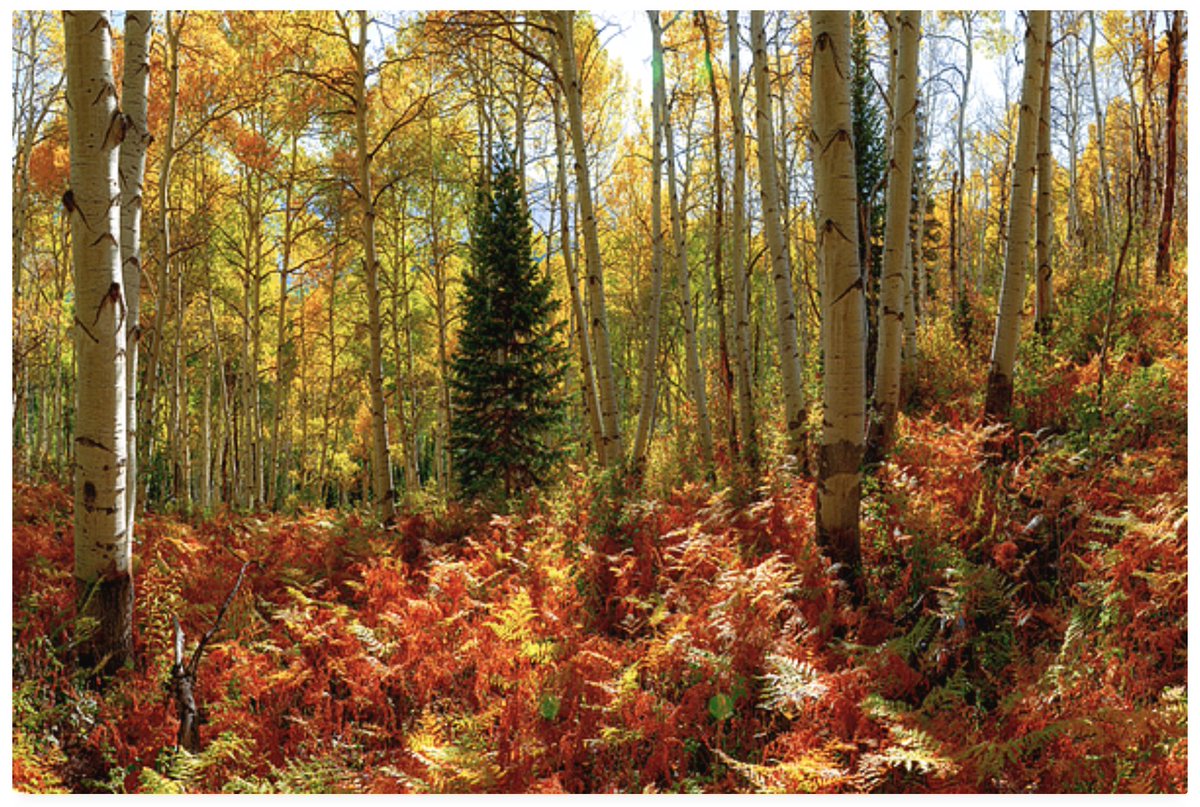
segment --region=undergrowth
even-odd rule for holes
[[[58,486],[14,484],[13,617],[13,777],[24,791],[284,793],[323,792],[1180,792],[1187,788],[1186,347],[1113,350],[1103,405],[1096,407],[1097,358],[1073,343],[1033,347],[1026,356],[1037,374],[1018,379],[1019,427],[1006,463],[988,463],[983,446],[995,435],[976,418],[979,379],[951,373],[947,357],[931,362],[917,394],[939,402],[900,420],[898,444],[865,488],[862,547],[870,601],[851,609],[814,538],[814,483],[774,471],[752,495],[695,483],[650,499],[623,500],[628,481],[573,473],[550,499],[531,497],[509,517],[453,508],[436,518],[417,513],[382,531],[356,515],[311,510],[296,518],[218,514],[207,521],[148,515],[136,528],[136,660],[101,691],[74,672],[71,501]],[[175,748],[176,718],[169,690],[173,615],[193,642],[208,627],[244,560],[255,560],[197,677],[203,747],[196,755]],[[1150,303],[1133,313],[1152,332],[1178,304]],[[946,327],[923,336],[923,352],[957,337]]]

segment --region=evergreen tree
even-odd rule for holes
[[[501,492],[507,497],[527,486],[540,484],[560,453],[554,437],[565,413],[561,392],[565,364],[560,334],[562,323],[552,321],[557,304],[551,297],[551,278],[539,271],[532,257],[532,231],[513,161],[502,149],[490,184],[479,188],[473,222],[470,257],[461,304],[464,323],[460,332],[458,353],[453,362],[451,383],[453,411],[451,447],[462,493],[489,497]]]

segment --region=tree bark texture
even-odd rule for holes
[[[913,158],[915,142],[915,116],[919,42],[921,21],[919,11],[909,11],[896,14],[897,38],[895,86],[892,90],[892,138],[886,196],[885,241],[881,287],[880,327],[874,388],[875,408],[869,442],[875,452],[881,453],[891,446],[900,398],[901,352],[904,333],[906,300],[911,284],[910,242],[910,216]]]
[[[574,39],[574,11],[562,11],[555,15],[560,74],[567,103],[568,118],[575,161],[576,190],[581,212],[584,247],[587,275],[590,326],[594,350],[593,360],[595,368],[604,449],[600,454],[601,463],[608,468],[618,465],[624,456],[619,419],[617,391],[607,321],[603,274],[584,132],[581,83],[578,73]]]
[[[1051,67],[1052,43],[1048,35],[1046,39],[1038,122],[1036,238],[1035,307],[1035,328],[1040,333],[1049,333],[1053,311],[1052,259],[1053,239],[1052,195],[1053,185],[1053,157],[1051,151]]]
[[[1049,11],[1031,11],[1025,37],[1025,64],[1012,186],[1005,268],[994,333],[984,415],[994,421],[1008,421],[1011,414],[1013,386],[1012,379],[1018,342],[1021,313],[1024,301],[1032,219],[1032,192],[1036,170],[1037,129],[1046,41],[1049,27]]]
[[[763,11],[751,11],[751,25],[760,183],[765,237],[770,255],[776,302],[776,325],[780,354],[780,363],[784,394],[788,453],[803,461],[805,452],[805,437],[804,426],[807,414],[803,385],[803,372],[798,345],[796,308],[783,235],[771,103],[768,79]]]
[[[824,420],[819,457],[817,523],[818,538],[856,597],[860,595],[859,513],[865,417],[865,370],[863,281],[858,256],[855,187],[855,162],[848,78],[850,74],[850,24],[848,12],[811,11],[813,39],[811,130],[818,220],[817,234],[822,296],[822,339],[825,361],[823,382]]]
[[[70,164],[70,188],[63,199],[71,222],[75,299],[75,347],[77,359],[74,495],[74,575],[80,590],[80,615],[88,618],[90,636],[81,637],[81,662],[108,672],[124,664],[132,651],[132,616],[133,606],[132,545],[125,512],[127,456],[125,376],[127,310],[120,259],[120,198],[118,150],[128,127],[118,107],[112,64],[112,40],[109,18],[104,12],[64,12]]]
[[[366,83],[367,13],[361,9],[358,13],[359,37],[354,49],[356,63],[355,104],[359,194],[362,207],[362,223],[370,348],[369,369],[370,403],[372,422],[372,489],[381,519],[387,524],[394,516],[395,494],[392,478],[382,374],[382,341],[377,257],[375,241],[375,201],[372,187],[370,147],[367,128]]]
[[[1172,266],[1171,253],[1172,231],[1174,216],[1178,135],[1178,107],[1182,61],[1182,11],[1176,10],[1172,12],[1172,24],[1167,36],[1167,47],[1169,63],[1166,116],[1166,158],[1162,212],[1157,246],[1155,275],[1156,283],[1161,284],[1166,282],[1170,275]]]
[[[126,527],[130,541],[133,535],[137,487],[137,388],[138,352],[140,336],[141,228],[146,152],[152,138],[148,128],[147,113],[150,68],[149,47],[152,11],[126,11],[122,97],[121,104],[128,128],[120,147],[118,166],[121,195],[121,254],[122,276],[126,300],[126,412],[127,444]]]
[[[758,442],[756,433],[753,400],[753,379],[751,357],[752,344],[750,330],[750,280],[745,260],[745,195],[746,173],[745,138],[738,36],[738,11],[728,11],[728,37],[730,56],[730,102],[734,163],[730,239],[730,268],[734,297],[734,342],[739,428],[746,463],[753,473],[758,463]]]
[[[633,465],[639,469],[643,469],[649,449],[657,399],[657,369],[659,346],[664,259],[662,215],[663,121],[665,110],[665,84],[663,55],[661,38],[662,32],[658,10],[647,11],[652,35],[652,160],[651,217],[652,258],[650,299],[646,317],[647,336],[644,350],[641,375],[639,416],[633,451]]]

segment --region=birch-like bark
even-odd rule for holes
[[[649,447],[657,400],[657,366],[658,362],[664,258],[662,216],[662,197],[663,127],[665,103],[665,84],[663,55],[661,38],[662,32],[658,10],[647,11],[652,35],[652,159],[651,224],[652,248],[651,295],[646,315],[647,335],[642,362],[639,416],[633,451],[633,465],[639,469],[643,467]]]
[[[1044,334],[1049,332],[1053,313],[1052,256],[1053,239],[1052,196],[1053,184],[1053,159],[1051,151],[1051,87],[1050,83],[1051,69],[1052,43],[1047,35],[1040,98],[1038,124],[1037,167],[1036,252],[1035,288],[1035,329]]]
[[[155,438],[155,418],[159,385],[159,373],[166,322],[166,303],[171,261],[171,238],[169,217],[171,175],[175,152],[175,139],[178,110],[178,58],[180,39],[179,29],[173,22],[173,14],[168,9],[164,14],[165,43],[168,78],[167,121],[158,179],[158,226],[160,237],[160,257],[156,274],[155,293],[155,311],[148,365],[145,374],[146,397],[141,401],[142,412],[137,421],[142,425],[138,430],[143,447],[140,457],[133,464],[135,472],[142,460],[149,461],[153,454]],[[137,486],[136,501],[146,501],[147,481],[131,474],[128,483]]]
[[[673,138],[668,112],[664,110],[662,121],[667,155],[667,178],[672,234],[679,276],[685,342],[686,362],[689,393],[696,415],[702,467],[707,478],[713,478],[713,448],[711,424],[708,412],[706,384],[701,362],[696,330],[697,325],[692,302],[690,274],[687,259],[687,249],[682,224],[682,214],[677,192]]]
[[[804,425],[807,418],[797,332],[796,308],[780,218],[779,184],[774,144],[774,131],[768,75],[763,11],[751,11],[751,26],[760,184],[765,237],[770,255],[776,302],[776,325],[784,396],[788,453],[803,461],[805,453]]]
[[[1176,10],[1172,12],[1172,24],[1167,36],[1169,65],[1166,116],[1166,160],[1162,211],[1157,245],[1155,279],[1158,284],[1164,284],[1170,276],[1172,266],[1171,253],[1172,229],[1174,222],[1175,188],[1176,184],[1178,125],[1178,109],[1180,78],[1182,63],[1182,11]]]
[[[591,436],[592,447],[599,459],[603,450],[603,434],[591,357],[591,344],[588,325],[578,278],[571,235],[570,201],[568,195],[566,129],[562,116],[560,93],[555,92],[553,96],[553,108],[555,119],[557,177],[560,212],[560,237],[565,268],[571,300],[573,318],[577,328],[576,337],[579,353],[581,397]]]
[[[81,614],[95,619],[88,636],[79,636],[83,664],[110,672],[122,666],[132,652],[132,618],[133,606],[132,545],[125,512],[127,457],[125,375],[127,306],[120,260],[120,194],[117,151],[128,128],[118,106],[112,66],[112,40],[109,18],[105,12],[64,11],[70,165],[70,187],[63,199],[71,224],[75,298],[74,341],[77,360],[74,495],[74,575],[78,584]]]
[[[1112,205],[1107,158],[1105,131],[1105,111],[1100,102],[1097,80],[1095,49],[1097,25],[1094,10],[1088,12],[1090,21],[1090,35],[1088,47],[1089,70],[1096,129],[1096,137],[1099,166],[1099,178],[1102,215],[1101,230],[1111,272],[1114,266],[1115,256],[1115,248],[1112,235]]]
[[[822,294],[822,338],[825,360],[823,381],[824,423],[819,456],[817,538],[839,568],[841,578],[850,586],[856,598],[861,597],[860,572],[859,512],[865,417],[865,362],[863,285],[858,256],[855,186],[855,161],[848,78],[850,74],[850,24],[848,12],[811,12],[813,40],[811,128],[818,221],[817,235]]]
[[[126,414],[127,442],[126,529],[132,541],[137,500],[137,390],[138,354],[140,334],[141,244],[141,224],[146,151],[152,139],[147,123],[147,102],[150,70],[149,47],[152,11],[126,11],[122,98],[121,103],[128,127],[119,152],[119,178],[121,190],[121,252],[122,274],[127,306],[126,326]]]
[[[985,416],[991,420],[1008,421],[1011,413],[1013,385],[1012,376],[1015,363],[1021,313],[1024,300],[1032,218],[1032,191],[1036,168],[1037,128],[1046,41],[1049,27],[1049,11],[1030,11],[1025,39],[1025,65],[1010,206],[1009,235],[1005,259],[1005,269],[994,334],[985,408]]]
[[[372,484],[375,501],[384,524],[393,520],[395,497],[388,443],[386,411],[383,392],[382,365],[382,345],[377,256],[375,242],[375,204],[371,173],[371,157],[366,116],[366,80],[367,14],[361,9],[358,13],[359,37],[354,47],[355,61],[355,110],[358,174],[358,190],[361,206],[370,349],[369,364],[370,405],[372,418]]]
[[[622,462],[623,448],[620,430],[617,393],[607,321],[603,275],[584,133],[581,84],[578,73],[574,41],[574,11],[561,11],[554,15],[561,80],[567,102],[568,117],[575,162],[576,190],[581,212],[585,260],[587,265],[588,301],[600,415],[603,431],[602,438],[604,449],[600,454],[602,466],[613,467]]]
[[[739,427],[745,459],[752,472],[758,467],[758,445],[754,418],[750,328],[749,277],[745,261],[746,229],[745,220],[745,195],[746,173],[745,139],[738,34],[738,11],[728,11],[728,38],[730,53],[730,104],[734,160],[733,193],[730,236],[730,269],[734,294],[734,341]]]
[[[911,270],[909,245],[913,155],[915,144],[915,115],[919,41],[921,20],[919,11],[898,12],[894,18],[897,29],[895,85],[891,90],[893,107],[891,149],[886,196],[886,211],[879,340],[877,349],[874,411],[869,442],[873,456],[880,456],[891,446],[900,397],[901,359],[906,299],[911,283]]]

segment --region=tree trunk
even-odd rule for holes
[[[1155,279],[1158,284],[1166,283],[1172,269],[1171,250],[1172,230],[1174,214],[1177,159],[1179,86],[1182,63],[1182,11],[1172,11],[1172,24],[1167,36],[1169,65],[1166,118],[1166,160],[1162,212],[1157,246]]]
[[[776,301],[776,324],[784,395],[788,452],[802,463],[805,456],[805,425],[807,414],[803,385],[803,372],[798,347],[796,308],[780,218],[779,185],[777,173],[770,91],[768,82],[763,11],[751,11],[751,24],[760,182],[765,238],[770,254]]]
[[[911,285],[909,244],[913,154],[915,145],[915,115],[919,41],[921,21],[919,12],[898,12],[895,18],[898,29],[896,57],[895,85],[891,90],[893,108],[891,150],[886,195],[885,249],[883,261],[881,313],[874,391],[874,412],[868,444],[872,455],[877,458],[891,447],[900,398],[901,358],[906,300]]]
[[[818,229],[817,234],[822,293],[822,338],[825,360],[823,381],[824,425],[819,455],[817,519],[817,536],[856,598],[861,600],[859,518],[865,413],[864,299],[858,255],[855,194],[855,160],[850,107],[850,28],[848,12],[811,12],[813,44],[811,120]]]
[[[652,253],[651,297],[646,315],[647,334],[642,363],[639,416],[633,451],[633,464],[638,470],[643,470],[650,443],[651,429],[657,402],[657,366],[659,346],[663,267],[664,263],[662,213],[663,124],[665,104],[665,82],[659,11],[648,11],[652,35],[652,163],[651,218]]]
[[[128,127],[120,148],[119,169],[121,196],[121,252],[123,281],[127,306],[126,329],[126,401],[127,454],[125,515],[128,538],[132,541],[137,489],[137,390],[138,352],[140,336],[141,224],[146,151],[152,139],[147,123],[147,102],[150,69],[149,46],[152,11],[126,11],[122,99],[121,104]]]
[[[746,175],[745,139],[738,37],[738,11],[728,11],[728,37],[730,53],[730,103],[734,159],[733,196],[730,235],[730,266],[734,295],[734,339],[739,425],[744,455],[752,474],[756,472],[758,464],[758,444],[754,420],[750,322],[750,279],[745,260],[746,230],[745,219],[745,193]]]
[[[82,664],[111,673],[124,664],[132,652],[132,619],[133,607],[132,544],[125,512],[127,455],[125,376],[127,307],[121,271],[118,149],[127,127],[118,107],[112,67],[111,29],[107,14],[102,12],[64,12],[70,164],[70,188],[63,199],[71,220],[75,299],[75,348],[77,359],[74,496],[74,575],[78,584],[80,613],[96,620],[88,636],[80,636]]]
[[[726,236],[724,221],[724,180],[721,165],[721,125],[720,102],[712,56],[713,51],[712,40],[706,12],[700,11],[696,15],[703,35],[705,52],[705,68],[713,114],[712,123],[714,219],[712,235],[712,267],[715,280],[715,299],[713,307],[718,320],[719,372],[722,386],[724,411],[727,415],[730,452],[735,458],[740,456],[742,447],[737,416],[733,401],[734,375],[729,349],[729,340],[725,304],[724,240]]]
[[[592,445],[598,460],[602,461],[604,447],[603,434],[592,362],[591,340],[576,268],[570,233],[571,221],[567,179],[566,127],[562,118],[561,95],[556,91],[553,96],[553,107],[555,118],[558,193],[559,197],[562,252],[570,295],[579,353],[581,394],[585,416],[589,426]]]
[[[1035,302],[1035,327],[1038,333],[1049,334],[1053,312],[1052,261],[1053,231],[1052,204],[1053,198],[1053,157],[1051,151],[1051,68],[1052,42],[1047,35],[1040,98],[1040,109],[1038,119],[1037,172],[1036,241]]]
[[[680,207],[677,190],[675,171],[675,154],[669,112],[664,112],[662,123],[667,154],[667,180],[673,241],[679,274],[689,394],[696,413],[701,465],[706,478],[713,479],[713,448],[711,424],[709,419],[705,379],[697,343],[696,322],[693,307],[686,241],[682,223],[683,213]]]
[[[1025,37],[1025,65],[1010,206],[1009,235],[1005,260],[1005,270],[994,334],[984,415],[990,420],[1007,422],[1011,414],[1013,386],[1012,375],[1015,362],[1021,313],[1023,307],[1032,215],[1031,198],[1036,165],[1038,111],[1034,103],[1040,103],[1046,40],[1049,26],[1049,11],[1031,11]]]
[[[567,102],[568,116],[575,160],[576,190],[581,210],[585,260],[587,265],[591,332],[594,345],[594,360],[604,448],[600,455],[602,465],[612,468],[621,462],[623,455],[616,386],[607,322],[603,275],[584,133],[581,83],[578,75],[574,39],[574,11],[562,11],[555,15],[560,75]]]
[[[1105,113],[1099,99],[1096,68],[1095,47],[1097,25],[1094,11],[1089,11],[1090,23],[1090,35],[1088,51],[1092,96],[1095,113],[1096,136],[1100,173],[1098,180],[1101,187],[1102,219],[1101,228],[1110,269],[1114,266],[1114,248],[1111,230],[1112,224],[1112,208],[1105,142]]]
[[[382,342],[377,258],[375,244],[375,205],[371,177],[371,154],[367,131],[366,80],[367,16],[361,9],[358,13],[359,39],[354,49],[356,62],[355,89],[355,109],[359,194],[362,207],[362,221],[370,348],[369,369],[370,403],[372,419],[372,452],[371,457],[373,494],[383,523],[391,522],[394,516],[395,491],[393,485],[388,442],[382,374]]]
[[[169,10],[164,13],[166,60],[168,75],[168,88],[166,133],[158,174],[158,227],[161,239],[160,252],[155,287],[155,311],[148,365],[145,374],[147,393],[142,403],[143,411],[138,419],[141,425],[137,431],[145,448],[131,466],[134,473],[129,475],[129,484],[137,486],[135,502],[145,503],[148,481],[144,474],[137,474],[138,465],[149,463],[152,459],[155,439],[155,419],[159,381],[159,374],[166,321],[166,301],[170,272],[171,253],[169,212],[171,174],[175,151],[175,134],[178,106],[178,58],[180,35],[178,27],[172,24],[172,14]]]

